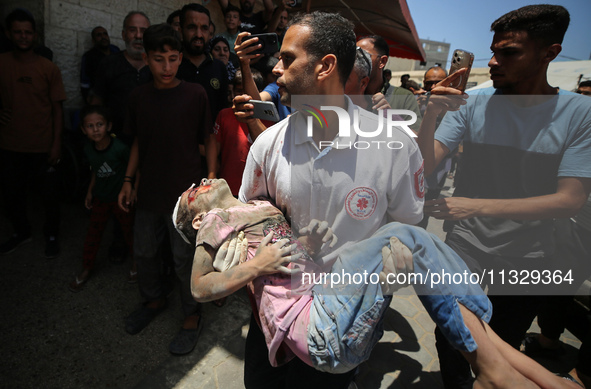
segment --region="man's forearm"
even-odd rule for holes
[[[252,141],[253,143],[259,135],[266,130],[267,127],[263,124],[261,120],[257,119],[248,122],[247,124]]]
[[[218,153],[216,140],[214,135],[210,134],[207,138],[205,142],[205,151],[208,173],[208,179],[212,179],[217,177],[217,172],[218,168],[217,163],[217,159]]]
[[[560,178],[557,192],[552,194],[518,199],[477,199],[457,197],[453,197],[429,201],[425,205],[425,214],[439,219],[450,220],[461,220],[476,217],[489,217],[519,220],[540,220],[558,218],[566,218],[575,216],[586,203],[591,187],[591,178]]]
[[[435,143],[434,136],[438,115],[432,112],[427,109],[421,123],[421,126],[416,140],[424,160],[424,172],[425,178],[431,174],[438,164],[435,154]]]

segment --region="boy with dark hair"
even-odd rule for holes
[[[247,157],[251,145],[261,132],[259,126],[254,123],[255,119],[251,119],[244,123],[237,120],[231,107],[221,110],[218,115],[214,127],[214,131],[217,149],[217,153],[220,158],[220,164],[218,176],[225,179],[228,183],[234,196],[238,196],[238,194]],[[233,94],[238,95],[243,94],[243,79],[241,71],[239,69],[234,80]],[[260,91],[262,85],[262,77],[259,71],[254,70],[252,74],[255,82]],[[263,124],[266,128],[274,123],[263,121]]]
[[[7,34],[13,45],[13,51],[0,54],[0,100],[4,104],[0,110],[0,183],[6,208],[6,215],[13,227],[13,235],[0,245],[0,255],[9,254],[21,245],[31,241],[31,227],[26,214],[26,192],[31,181],[36,181],[43,189],[42,200],[46,218],[44,227],[45,243],[45,258],[56,258],[60,251],[58,239],[60,219],[59,204],[59,187],[56,166],[60,162],[63,120],[62,102],[66,99],[61,73],[57,66],[34,52],[34,43],[37,36],[35,20],[29,12],[17,8],[6,17]]]
[[[167,294],[160,277],[161,259],[157,252],[167,232],[170,238],[176,274],[180,281],[181,304],[185,318],[181,330],[170,344],[169,351],[174,354],[185,354],[191,352],[197,342],[198,332],[202,325],[199,305],[192,298],[190,290],[190,277],[193,248],[178,237],[171,222],[171,212],[179,192],[192,183],[201,179],[201,163],[199,147],[209,135],[212,127],[210,112],[206,93],[200,85],[181,81],[175,77],[182,58],[182,45],[176,32],[170,25],[160,24],[147,29],[144,34],[144,60],[153,74],[153,83],[140,86],[132,92],[129,99],[126,128],[134,138],[126,176],[133,177],[139,169],[143,180],[138,188],[134,238],[135,257],[137,262],[139,288],[145,303],[126,319],[126,331],[131,334],[137,334],[158,314],[165,308]],[[133,200],[131,182],[124,182],[119,198],[119,206],[127,211]],[[205,150],[212,153],[215,159],[215,150]]]
[[[114,215],[119,222],[130,255],[133,256],[133,213],[125,212],[118,207],[117,198],[124,181],[132,181],[131,177],[125,177],[126,170],[129,157],[129,147],[123,142],[111,135],[112,122],[107,108],[102,106],[87,106],[81,110],[80,117],[81,121],[80,128],[90,141],[83,148],[91,167],[92,175],[85,200],[85,207],[91,211],[88,232],[84,243],[83,256],[83,269],[68,286],[71,292],[79,292],[90,277],[99,248],[103,233],[110,216]],[[130,283],[137,282],[136,266],[134,262],[127,278]]]
[[[240,21],[240,10],[235,6],[230,3],[224,11],[224,24],[227,29],[219,34],[228,41],[231,53],[235,53],[234,47],[236,39],[239,33]]]

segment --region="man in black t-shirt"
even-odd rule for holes
[[[113,132],[121,137],[128,97],[134,88],[151,81],[151,73],[141,57],[144,52],[143,45],[143,33],[150,25],[150,21],[144,13],[137,11],[132,11],[125,18],[123,24],[122,37],[125,42],[126,48],[123,52],[108,56],[99,64],[96,74],[96,80],[89,99],[92,105],[105,105],[111,110],[113,117]],[[125,142],[129,139],[122,138]]]
[[[93,29],[91,34],[94,47],[84,53],[82,57],[80,78],[81,88],[81,92],[85,102],[87,101],[89,91],[94,85],[98,66],[102,59],[114,53],[118,53],[120,50],[117,46],[110,44],[109,34],[105,28],[101,26],[98,26]]]
[[[184,6],[181,11],[180,19],[184,50],[184,56],[176,77],[187,82],[198,83],[204,87],[207,93],[213,119],[216,117],[220,110],[227,107],[228,85],[228,79],[226,67],[223,62],[213,58],[206,50],[207,44],[211,37],[209,28],[211,20],[209,10],[201,5],[192,3]]]

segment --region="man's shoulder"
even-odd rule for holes
[[[392,95],[410,95],[414,96],[412,92],[407,89],[401,87],[393,86],[392,87],[388,89],[392,89]]]

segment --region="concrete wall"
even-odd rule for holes
[[[65,107],[78,107],[83,104],[79,89],[79,80],[81,56],[92,46],[90,33],[93,28],[100,25],[106,28],[110,35],[112,43],[124,50],[124,44],[121,38],[122,23],[125,16],[130,10],[140,10],[147,14],[152,24],[163,23],[171,12],[192,1],[189,0],[49,0],[1,0],[0,5],[0,14],[3,22],[6,15],[16,7],[25,8],[32,12],[38,25],[38,31],[42,42],[54,52],[54,61],[60,69],[62,73],[68,99],[65,103]],[[204,3],[209,10],[218,32],[225,30],[223,19],[219,4],[216,0],[192,0],[199,3]],[[258,0],[255,10],[262,9],[262,1]],[[239,5],[236,0],[232,4]]]

